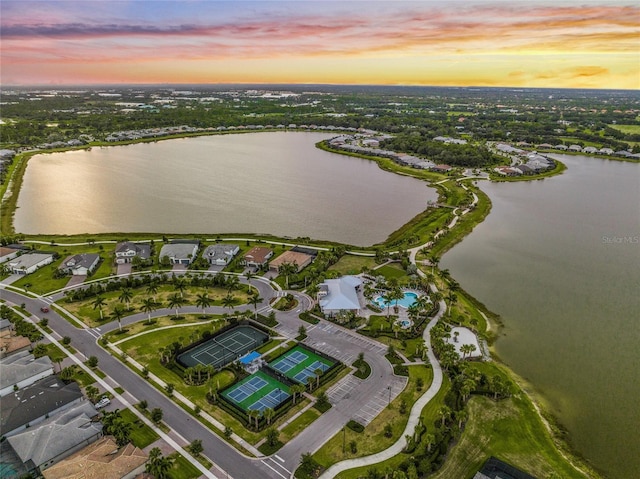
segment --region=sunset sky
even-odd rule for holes
[[[328,83],[418,85],[503,86],[640,89],[640,4],[636,1],[609,0],[555,1],[522,0],[464,1],[457,0],[389,1],[271,1],[159,0],[107,0],[61,1],[1,0],[0,5],[0,78],[2,85],[43,85],[132,83]]]

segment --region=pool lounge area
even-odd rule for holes
[[[405,291],[403,299],[395,300],[390,303],[391,306],[397,306],[405,308],[408,308],[415,303],[418,297],[417,293],[409,291]],[[389,305],[383,298],[381,294],[372,299],[372,302],[374,305],[382,309],[387,308]]]

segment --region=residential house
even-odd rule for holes
[[[47,418],[72,407],[85,400],[77,383],[73,382],[66,384],[56,376],[49,376],[12,394],[5,396],[0,403],[0,435],[8,437],[37,424]]]
[[[46,265],[52,263],[54,259],[54,255],[49,253],[38,253],[30,252],[16,257],[13,259],[8,261],[7,267],[12,274],[28,274],[32,273],[41,267]]]
[[[226,266],[240,250],[239,246],[236,244],[217,243],[209,246],[203,251],[203,256],[211,265]]]
[[[21,351],[10,356],[0,359],[0,370],[2,370],[2,374],[0,374],[0,397],[3,397],[13,392],[15,388],[20,389],[29,386],[37,381],[53,374],[53,365],[50,359],[46,356],[35,358],[32,354],[27,351]]]
[[[554,148],[556,149],[565,151],[569,149],[568,148],[566,145],[562,144],[558,144],[557,146],[556,144]]]
[[[91,479],[95,478],[106,479],[132,479],[143,473],[148,458],[147,454],[130,443],[119,449],[113,436],[105,436],[80,450],[42,472],[45,479]]]
[[[8,261],[17,257],[20,251],[20,250],[15,249],[6,247],[0,247],[0,264],[4,263]]]
[[[31,341],[26,337],[15,334],[12,323],[8,320],[2,318],[0,321],[0,359],[13,354],[23,351],[28,351],[31,347]]]
[[[301,271],[313,261],[314,256],[300,251],[288,250],[283,253],[269,263],[269,268],[271,271],[278,272],[279,268],[284,264],[294,264],[297,269],[297,273]]]
[[[168,257],[171,264],[178,264],[189,265],[195,260],[200,242],[186,242],[184,243],[169,243],[162,246],[160,253],[160,262],[164,257]]]
[[[58,269],[66,274],[87,276],[94,272],[97,268],[101,258],[100,255],[93,253],[83,253],[69,256],[63,260]]]
[[[582,147],[578,145],[573,144],[568,147],[568,150],[574,152],[582,152]]]
[[[605,148],[601,148],[599,151],[600,154],[608,155],[612,155],[614,152],[614,150],[610,148],[604,147]]]
[[[102,437],[102,425],[97,419],[98,413],[92,404],[88,401],[84,401],[73,407],[42,421],[37,425],[24,430],[5,439],[30,473],[35,476],[41,474],[45,469],[66,458]]]
[[[592,146],[588,146],[583,149],[583,152],[589,154],[594,154],[598,152],[599,150],[596,148]]]
[[[335,279],[328,279],[319,285],[318,302],[323,313],[329,316],[333,316],[343,312],[352,311],[357,314],[361,307],[359,297],[359,293],[362,282],[360,278],[353,276],[345,276]]]
[[[134,257],[138,257],[142,260],[147,260],[150,258],[151,250],[150,244],[143,243],[121,242],[117,244],[115,250],[116,264],[131,263]]]
[[[244,261],[246,266],[252,268],[260,268],[266,265],[269,259],[273,256],[274,252],[271,248],[263,247],[257,247],[257,246],[250,249],[244,256]]]

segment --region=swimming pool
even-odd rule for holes
[[[404,296],[403,299],[397,300],[391,302],[391,306],[400,306],[404,308],[408,308],[416,301],[418,296],[416,293],[407,291],[408,292],[404,292]],[[373,303],[377,306],[384,309],[388,306],[388,303],[384,300],[382,296],[378,296],[373,299]]]

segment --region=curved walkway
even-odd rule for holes
[[[428,357],[433,369],[433,380],[430,386],[427,390],[414,404],[412,408],[404,431],[396,442],[391,446],[385,450],[371,455],[339,462],[333,465],[320,476],[321,479],[329,479],[346,470],[375,464],[388,459],[401,453],[406,444],[405,435],[413,435],[414,430],[419,421],[423,409],[428,403],[439,391],[442,385],[443,379],[443,374],[440,365],[432,351],[430,340],[430,332],[444,314],[446,310],[446,305],[443,299],[439,303],[439,311],[428,324],[423,334],[423,338],[428,348],[427,353]],[[430,285],[433,292],[437,291],[434,285]]]

